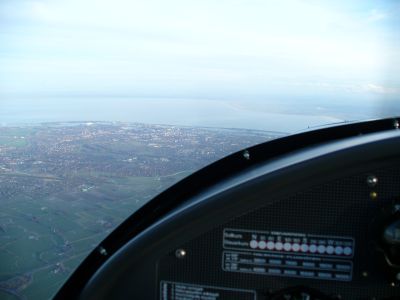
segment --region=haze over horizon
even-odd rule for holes
[[[99,105],[93,110],[113,106],[109,102],[121,95],[130,99],[139,110],[157,109],[156,102],[147,99],[188,99],[186,113],[195,115],[197,107],[188,105],[208,100],[205,105],[227,105],[230,109],[222,113],[229,114],[237,110],[258,112],[315,115],[335,119],[360,118],[400,113],[398,102],[400,94],[400,3],[393,1],[334,1],[330,2],[293,0],[271,2],[259,1],[182,1],[127,1],[29,0],[19,1],[5,0],[0,3],[0,111],[4,112],[1,117],[22,114],[33,111],[44,97],[62,109],[72,105],[71,98],[79,98],[85,108],[93,102],[84,98],[97,97]],[[171,112],[182,109],[178,106],[171,108]],[[98,114],[113,113],[109,109]],[[75,106],[73,114],[80,108]]]

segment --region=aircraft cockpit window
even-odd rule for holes
[[[0,8],[0,299],[47,299],[52,297],[85,258],[123,221],[157,195],[189,175],[234,152],[265,142],[327,125],[400,115],[400,4],[395,1],[338,1],[324,2],[300,0],[258,1],[171,0],[167,1],[28,0],[24,1],[1,0]],[[398,222],[388,228],[386,238],[398,241]]]

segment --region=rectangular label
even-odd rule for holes
[[[233,289],[229,288],[199,285],[175,282],[161,281],[160,284],[160,300],[218,300],[236,299],[239,300],[255,300],[257,299],[255,291],[238,289]]]
[[[340,281],[352,281],[352,275],[353,265],[351,261],[333,259],[316,256],[315,257],[289,254],[284,253],[280,254],[252,252],[223,251],[222,270],[229,272],[249,273],[271,276],[277,276],[305,278]]]
[[[301,255],[323,256],[332,257],[343,259],[351,259],[354,254],[355,243],[353,238],[349,237],[314,235],[312,234],[302,233],[271,231],[246,230],[225,228],[223,231],[223,248],[227,249],[243,251],[278,253],[295,253]]]

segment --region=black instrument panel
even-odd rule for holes
[[[196,173],[160,195],[133,215],[105,240],[87,259],[58,293],[56,299],[72,298],[91,299],[158,299],[162,300],[269,299],[400,299],[400,131],[392,128],[393,120],[380,120],[323,129],[277,140],[239,152]]]
[[[208,293],[224,295],[233,288],[241,289],[233,298],[218,297],[214,299],[269,299],[287,289],[286,299],[297,299],[291,291],[291,287],[299,287],[299,294],[315,295],[306,289],[318,290],[329,299],[384,299],[400,295],[398,287],[392,286],[396,279],[390,271],[379,250],[383,231],[382,224],[377,223],[380,218],[385,218],[385,209],[395,207],[396,201],[400,200],[400,164],[391,163],[389,167],[378,169],[365,170],[359,174],[335,180],[301,191],[280,199],[263,195],[264,205],[215,228],[188,242],[180,245],[158,261],[159,299],[195,299],[194,295],[200,296]],[[376,184],[370,182],[375,178]]]

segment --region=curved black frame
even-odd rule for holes
[[[292,135],[257,145],[230,155],[194,173],[161,193],[134,213],[119,226],[93,251],[89,255],[75,271],[54,297],[54,299],[77,298],[84,287],[97,270],[116,252],[130,240],[145,229],[189,199],[198,194],[203,190],[212,186],[217,182],[235,175],[261,163],[272,160],[286,154],[303,149],[330,142],[361,135],[395,129],[397,120],[393,118],[375,120],[356,123],[346,123],[334,126]]]

